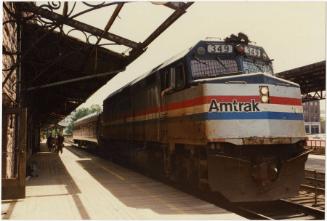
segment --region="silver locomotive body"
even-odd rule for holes
[[[301,97],[299,86],[293,83],[264,74],[253,74],[242,76],[203,80],[184,90],[162,96],[158,87],[160,81],[141,89],[139,85],[129,88],[129,94],[119,99],[122,105],[111,111],[116,115],[106,115],[106,105],[114,109],[115,101],[111,104],[109,99],[105,104],[104,108],[102,137],[110,143],[121,146],[119,150],[126,153],[121,158],[126,158],[142,168],[152,167],[151,160],[156,154],[161,159],[158,172],[177,182],[184,180],[193,185],[219,192],[231,201],[261,201],[278,199],[296,194],[303,179],[305,162],[308,154],[303,148],[305,138]],[[263,87],[268,90],[267,94],[269,102],[265,103],[261,100],[264,95],[259,91]],[[129,151],[125,150],[124,144],[117,143],[124,143],[130,147]],[[127,105],[127,111],[117,111]],[[152,150],[154,145],[158,150]]]
[[[273,76],[271,62],[262,48],[256,47],[246,49],[250,54],[246,56],[235,51],[240,45],[228,45],[224,42],[200,42],[193,48],[166,62],[107,97],[101,117],[98,137],[113,157],[117,157],[120,162],[126,162],[136,168],[156,176],[163,177],[178,183],[207,191],[218,192],[231,201],[268,201],[290,196],[297,192],[304,176],[304,167],[308,154],[304,147],[305,136],[301,98],[299,85]],[[259,69],[265,73],[257,73]]]

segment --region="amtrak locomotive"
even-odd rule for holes
[[[304,168],[308,153],[304,148],[305,136],[300,88],[298,84],[274,76],[271,61],[263,48],[249,44],[248,37],[240,33],[237,37],[233,35],[223,41],[200,41],[195,46],[162,64],[105,98],[103,113],[92,120],[98,125],[93,126],[92,139],[96,138],[96,142],[101,143],[98,147],[110,152],[111,156],[153,175],[165,178],[177,183],[206,191],[218,192],[232,202],[257,201],[268,201],[291,196],[297,193],[304,176]],[[73,138],[80,142],[90,140],[75,130]],[[81,127],[81,122],[77,124],[77,127]]]

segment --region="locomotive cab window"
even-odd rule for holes
[[[185,82],[185,75],[184,68],[183,64],[179,64],[175,69],[175,88],[178,89],[176,90],[181,89],[185,87],[186,80]]]
[[[175,67],[172,67],[163,71],[161,75],[161,90],[165,92],[163,93],[168,93],[173,91],[174,90],[179,90],[184,88],[186,84],[186,79],[185,75],[184,66],[183,64],[180,64]]]
[[[162,72],[161,77],[161,94],[163,97],[163,95],[171,93],[174,90],[175,86],[175,69],[173,68],[169,68],[171,69],[166,69]]]
[[[169,71],[170,70],[167,69],[163,70],[160,77],[161,79],[161,90],[165,90],[165,89],[169,88],[170,78],[169,80],[170,74],[169,76]]]

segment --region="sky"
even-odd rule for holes
[[[116,76],[79,107],[88,107],[94,104],[102,105],[103,99],[123,85],[142,75],[169,58],[194,45],[207,37],[214,37],[223,39],[233,33],[243,32],[249,36],[250,40],[263,47],[270,58],[274,59],[273,64],[275,73],[325,60],[326,8],[326,2],[195,2],[176,22],[157,38],[139,58],[128,66],[126,70]],[[166,7],[145,2],[126,3],[110,31],[138,42],[142,41],[166,18],[171,14],[172,10]],[[114,7],[96,11],[78,19],[103,29]],[[126,49],[114,48],[121,51]]]

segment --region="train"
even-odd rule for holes
[[[208,192],[217,193],[232,202],[270,201],[293,196],[297,193],[304,178],[304,168],[309,152],[304,148],[305,136],[300,85],[280,78],[273,73],[272,61],[263,48],[251,43],[246,35],[241,33],[237,35],[232,35],[223,40],[206,39],[200,41],[192,47],[152,69],[108,96],[103,102],[103,113],[89,116],[76,122],[73,134],[74,141],[81,143],[96,143],[98,148],[110,153],[111,156],[140,170],[175,183]]]
[[[99,128],[100,125],[99,120],[100,113],[96,112],[83,117],[79,119],[74,122],[73,133],[73,137],[74,143],[78,144],[80,147],[91,148],[97,148],[98,146],[98,138],[97,136]]]

